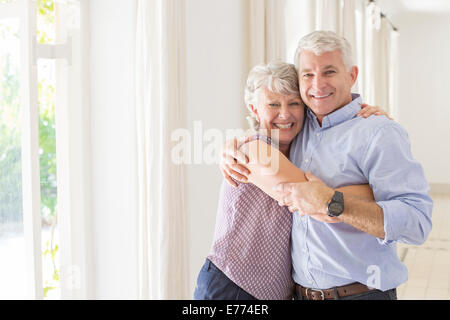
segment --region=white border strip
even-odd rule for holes
[[[31,0],[18,0],[17,3],[21,12],[21,84],[22,112],[23,116],[22,121],[22,181],[23,203],[24,237],[25,235],[27,265],[26,266],[27,273],[26,275],[29,288],[28,293],[31,299],[43,299],[42,253],[41,234],[41,216],[40,181],[38,125],[39,118],[38,101],[37,71],[34,59],[34,48],[36,41],[36,17],[37,13],[36,2]]]

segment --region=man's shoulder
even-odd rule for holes
[[[407,136],[406,130],[397,122],[389,119],[385,116],[375,116],[373,115],[367,118],[360,117],[355,119],[353,127],[357,133],[367,137],[368,136],[374,137],[376,134],[387,135],[393,132],[397,132]]]

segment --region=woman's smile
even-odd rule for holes
[[[289,122],[291,123],[273,123],[274,127],[279,129],[284,130],[293,128],[295,124],[294,122]]]

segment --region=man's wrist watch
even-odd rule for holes
[[[343,193],[340,192],[336,190],[331,200],[328,204],[327,209],[328,216],[333,217],[337,217],[341,215],[343,213],[344,209],[344,198]]]

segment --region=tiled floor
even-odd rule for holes
[[[398,298],[411,300],[424,299],[433,299],[446,300],[450,299],[450,195],[432,195],[434,202],[433,215],[432,219],[433,223],[433,228],[426,242],[420,246],[415,246],[400,244],[398,246],[398,252],[399,256],[407,266],[409,273],[409,280],[403,285],[398,288]]]

